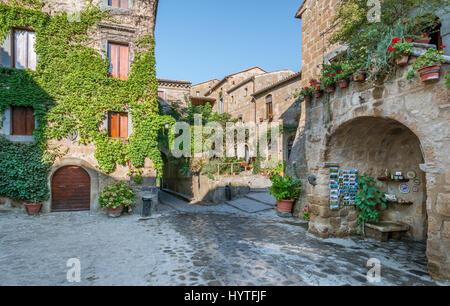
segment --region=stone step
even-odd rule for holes
[[[276,199],[266,191],[267,192],[253,192],[252,190],[252,192],[246,195],[245,197],[252,200],[271,206],[274,206],[276,203]]]
[[[274,208],[270,205],[261,203],[262,202],[257,201],[247,198],[243,198],[235,200],[225,202],[225,205],[226,204],[248,213],[253,213],[272,209]]]

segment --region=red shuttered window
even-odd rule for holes
[[[119,78],[123,80],[127,80],[129,69],[129,46],[125,45],[118,44],[112,43],[108,43],[108,55],[110,63],[110,73],[113,78]]]
[[[124,113],[110,112],[108,115],[108,128],[109,136],[115,138],[127,138],[128,136],[128,113]]]
[[[11,110],[11,114],[12,130],[11,135],[25,135],[29,136],[33,135],[33,132],[35,128],[35,118],[33,114],[34,113],[34,109],[30,107],[23,107],[13,106]]]
[[[112,7],[115,7],[127,9],[128,7],[128,0],[108,0],[108,5]]]

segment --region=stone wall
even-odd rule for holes
[[[108,10],[113,18],[113,20],[101,22],[90,33],[91,42],[88,44],[100,51],[106,51],[108,41],[127,43],[130,47],[130,66],[136,51],[135,42],[145,34],[153,34],[154,32],[158,0],[129,0],[129,9],[112,8],[107,6],[107,0],[96,0],[93,5],[100,5],[101,9]],[[92,144],[82,145],[77,143],[77,134],[66,139],[49,141],[49,148],[58,148],[61,152],[65,152],[64,156],[56,159],[49,174],[49,186],[51,194],[51,180],[54,173],[63,166],[79,166],[87,171],[91,179],[91,211],[99,210],[98,201],[98,196],[104,187],[115,180],[130,180],[128,173],[128,167],[118,165],[116,170],[107,176],[98,169],[98,163],[94,155],[95,149]],[[156,173],[152,167],[152,162],[147,158],[144,168],[142,185],[136,187],[139,197],[146,190],[141,186],[156,186]],[[75,12],[73,1],[47,1],[42,11],[52,15],[60,11]],[[4,112],[2,120],[6,125],[0,132],[8,138],[8,117],[8,112]],[[42,212],[51,212],[51,198],[43,204]],[[76,9],[81,9],[85,7],[89,0],[77,1]],[[29,138],[19,139],[14,139],[19,142],[31,142],[35,140]],[[19,204],[14,201],[4,199],[3,202],[16,206]],[[100,127],[101,130],[107,128],[106,118]],[[129,133],[132,133],[132,123],[130,119]],[[1,0],[1,2],[8,3],[8,1]]]
[[[327,42],[332,32],[332,28],[331,28],[337,7],[341,1],[337,0],[304,0],[296,15],[296,17],[302,20],[302,87],[309,85],[309,80],[320,76],[325,55],[336,49],[338,46],[332,46]]]
[[[444,84],[443,76],[439,82],[425,84],[417,77],[410,81],[405,80],[409,66],[398,70],[394,78],[382,84],[352,83],[348,89],[337,89],[335,93],[314,100],[307,106],[305,134],[306,173],[317,177],[317,185],[308,184],[306,190],[306,200],[311,210],[311,219],[309,231],[321,237],[344,236],[356,233],[356,223],[357,213],[353,207],[342,207],[337,211],[330,210],[329,166],[339,165],[343,169],[358,169],[361,174],[365,172],[374,177],[383,175],[386,168],[392,171],[416,171],[421,182],[417,192],[413,192],[414,184],[410,181],[411,192],[402,197],[415,203],[411,206],[393,205],[381,214],[382,219],[395,221],[410,225],[409,237],[419,239],[428,238],[427,255],[429,259],[429,272],[437,279],[450,279],[450,243],[448,230],[450,221],[450,191],[449,187],[450,167],[450,124],[450,91]],[[398,194],[398,183],[378,183],[382,190]],[[443,65],[441,75],[444,76],[449,70],[449,65]]]

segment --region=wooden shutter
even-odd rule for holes
[[[36,37],[34,32],[23,30],[14,30],[14,68],[23,69],[29,68],[27,69],[35,70],[37,61],[37,56],[34,48],[35,44]]]
[[[124,45],[109,43],[108,45],[110,64],[110,73],[113,78],[119,78],[126,81],[128,75],[129,69],[129,47]]]
[[[122,113],[110,112],[108,117],[109,127],[109,136],[115,138],[127,138],[128,136],[128,113]]]
[[[12,135],[32,135],[35,128],[35,118],[33,114],[34,113],[34,109],[30,107],[12,107],[11,113],[12,129]]]

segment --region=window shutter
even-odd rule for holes
[[[113,78],[119,78],[123,80],[127,80],[129,69],[129,47],[124,45],[109,43],[108,45],[108,49],[110,64],[110,73]]]
[[[28,50],[27,55],[27,68],[34,70],[36,69],[37,60],[37,56],[35,50],[35,45],[36,37],[34,32],[27,32],[28,39],[28,43],[27,50]]]
[[[109,135],[110,137],[117,138],[127,138],[128,136],[128,113],[121,113],[111,112],[108,117]]]
[[[128,7],[128,0],[120,0],[120,8],[122,8],[127,9]]]
[[[119,126],[120,124],[119,133],[119,137],[122,138],[127,138],[128,136],[128,114],[126,113],[121,113],[120,115],[120,119]]]
[[[120,50],[120,57],[119,62],[120,60],[119,67],[119,75],[120,79],[125,80],[127,80],[128,76],[129,68],[129,47],[127,46],[119,46]]]
[[[12,48],[11,43],[11,35],[9,32],[3,41],[0,47],[0,65],[6,67],[11,67],[11,57],[12,53],[11,52]]]
[[[109,133],[110,137],[118,138],[119,136],[119,114],[117,113],[110,113],[109,118]]]
[[[33,114],[34,113],[34,109],[30,107],[12,107],[11,113],[12,125],[12,135],[32,135],[35,128],[35,118]]]
[[[109,0],[109,5],[115,7],[119,7],[120,5],[120,0]]]
[[[25,31],[19,30],[15,30],[14,33],[14,52],[15,50],[14,59],[14,67],[19,69],[23,69],[27,68],[27,61],[28,63],[27,54],[28,45],[27,40],[27,34]]]

